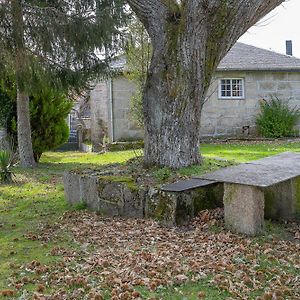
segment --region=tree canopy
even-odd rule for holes
[[[85,80],[103,73],[108,64],[108,60],[115,55],[119,48],[120,40],[120,29],[124,24],[126,17],[122,0],[109,1],[105,0],[77,0],[73,1],[61,0],[27,0],[23,1],[17,0],[1,0],[0,5],[0,61],[3,67],[1,72],[8,71],[13,75],[16,71],[15,60],[21,46],[23,47],[25,60],[22,75],[22,83],[27,89],[33,87],[37,78],[48,74],[49,78],[58,79],[58,84],[65,84],[69,87],[71,82],[77,86],[79,78]],[[23,31],[21,33],[14,30],[15,26]],[[21,45],[16,43],[21,38]],[[49,77],[49,72],[55,75]],[[41,74],[44,70],[45,74]]]
[[[0,77],[7,77],[17,85],[18,141],[21,165],[30,166],[34,165],[29,117],[29,94],[39,89],[40,81],[47,81],[49,86],[60,89],[66,89],[71,86],[78,88],[84,85],[86,81],[107,72],[109,59],[117,52],[120,40],[120,31],[126,19],[126,12],[122,0],[30,0],[0,0]]]

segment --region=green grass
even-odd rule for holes
[[[251,144],[247,143],[235,144],[205,144],[201,145],[201,151],[204,156],[212,158],[216,158],[217,157],[230,160],[233,160],[237,162],[245,162],[262,158],[269,156],[275,155],[279,153],[289,151],[296,152],[300,152],[300,143],[287,143],[273,142],[271,143],[259,143]]]
[[[0,222],[1,226],[0,231],[0,289],[6,288],[7,284],[6,280],[12,270],[11,264],[21,264],[35,260],[39,260],[46,264],[52,262],[56,259],[48,255],[50,249],[52,245],[38,241],[27,239],[26,235],[31,232],[37,233],[40,228],[48,223],[52,223],[68,208],[63,196],[63,189],[61,184],[53,185],[42,183],[28,175],[27,179],[33,182],[31,182],[9,186],[0,186]],[[22,172],[25,176],[26,173]],[[18,170],[17,172],[22,173]]]
[[[34,169],[25,169],[16,168],[17,183],[10,185],[0,185],[0,291],[7,288],[10,276],[15,272],[14,267],[37,260],[44,264],[50,264],[56,262],[59,258],[49,255],[51,249],[58,246],[68,248],[77,247],[67,232],[59,231],[55,237],[43,229],[49,224],[55,224],[63,214],[70,209],[65,201],[61,176],[63,172],[75,168],[92,168],[114,163],[123,163],[137,155],[135,151],[122,151],[103,154],[85,154],[77,152],[48,152],[43,155],[39,167]],[[300,152],[300,143],[292,143],[274,144],[265,143],[251,145],[235,144],[215,145],[205,144],[200,147],[204,156],[208,158],[202,167],[196,166],[182,169],[179,174],[188,176],[228,165],[228,162],[220,160],[216,161],[211,159],[220,158],[237,162],[243,162],[256,159],[286,151],[293,151]],[[204,291],[209,299],[225,299],[227,295],[205,282],[197,284],[191,284],[160,290],[152,294],[141,290],[149,296],[160,297],[164,299],[197,299],[198,291]],[[156,169],[156,176],[164,178],[170,174],[169,170],[163,169]],[[36,235],[50,235],[44,236],[40,239],[28,239],[28,233]]]
[[[48,241],[27,239],[28,233],[32,233],[37,236],[44,231],[40,230],[48,224],[54,224],[58,222],[63,213],[70,209],[65,200],[63,187],[61,176],[64,171],[74,168],[86,168],[113,163],[122,163],[135,156],[134,152],[130,151],[124,151],[105,154],[101,155],[97,154],[85,154],[77,152],[53,152],[45,153],[42,158],[38,168],[25,170],[20,168],[14,170],[17,177],[17,183],[10,185],[0,185],[0,290],[8,288],[8,279],[14,271],[11,265],[21,265],[32,261],[37,260],[44,264],[50,264],[56,262],[59,258],[49,255],[50,250],[57,246],[57,240],[59,240],[59,246],[68,248],[77,246],[65,232],[60,232],[60,235]]]

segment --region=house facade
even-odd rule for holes
[[[260,108],[260,100],[269,99],[271,95],[288,102],[292,106],[300,107],[300,59],[290,56],[281,54],[240,43],[237,43],[220,63],[213,79],[202,111],[200,136],[207,137],[256,135],[255,120]],[[143,131],[132,119],[130,115],[130,99],[135,90],[135,85],[124,76],[120,75],[106,81],[97,83],[90,93],[90,123],[91,139],[94,145],[101,144],[104,135],[111,141],[123,141],[143,139]],[[126,64],[122,62],[121,66]]]
[[[300,107],[300,59],[291,56],[279,54],[274,52],[243,44],[237,43],[221,62],[213,79],[208,94],[207,100],[204,105],[201,118],[201,136],[225,136],[256,135],[255,119],[260,110],[260,101],[263,99],[269,99],[272,95],[288,102],[291,107]],[[300,122],[297,128],[300,129]]]

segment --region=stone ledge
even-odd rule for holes
[[[65,190],[65,197],[70,205],[75,205],[82,202],[86,203],[88,208],[107,216],[116,216],[136,218],[152,218],[158,220],[165,226],[183,225],[187,223],[202,210],[219,207],[223,206],[223,184],[214,183],[208,186],[193,189],[183,192],[167,192],[155,187],[145,187],[136,183],[132,177],[120,175],[108,176],[99,175],[96,171],[89,170],[81,173],[75,171],[65,172],[63,178]]]

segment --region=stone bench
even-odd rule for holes
[[[65,172],[64,177],[65,196],[71,206],[84,201],[89,208],[107,216],[116,216],[146,218],[155,218],[165,225],[181,225],[186,223],[204,209],[213,208],[224,205],[226,226],[237,232],[253,235],[260,233],[264,226],[264,217],[275,220],[282,219],[289,220],[300,215],[300,154],[292,153],[284,153],[275,156],[223,169],[197,177],[158,187],[144,187],[134,182],[133,178],[120,175],[105,176],[94,170]]]
[[[300,154],[286,152],[286,153],[243,164],[233,167],[226,168],[194,178],[213,181],[224,182],[224,193],[223,200],[226,226],[234,231],[251,235],[255,235],[263,231],[264,223],[264,218],[275,219],[275,220],[282,219],[286,220],[300,217]]]
[[[116,216],[138,218],[153,218],[168,226],[179,225],[183,225],[187,223],[203,209],[214,208],[222,206],[223,190],[223,185],[210,180],[194,179],[186,180],[161,187],[149,187],[143,186],[135,182],[134,179],[123,174],[110,176],[104,175],[94,170],[77,171],[65,172],[63,177],[65,196],[70,205],[75,205],[84,202],[89,209],[96,211],[103,215],[110,216]]]

